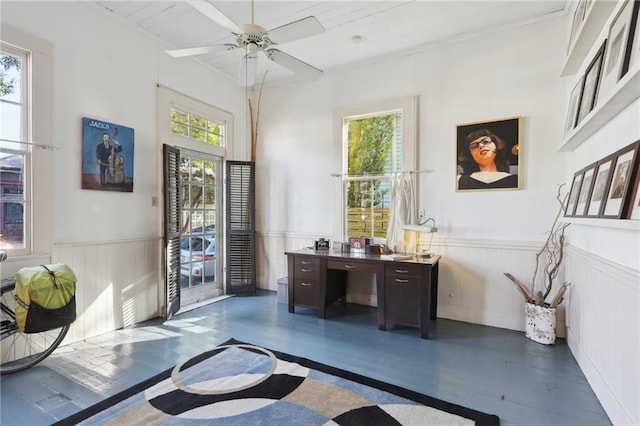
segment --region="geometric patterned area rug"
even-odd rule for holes
[[[499,417],[450,403],[370,378],[327,366],[307,359],[278,352],[231,339],[225,343],[56,423],[60,425],[84,424],[89,425],[188,425],[203,424],[219,426],[280,425],[488,425],[499,425]]]

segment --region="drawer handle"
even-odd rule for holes
[[[408,270],[404,270],[396,269],[395,272],[398,273],[406,273],[410,272]]]
[[[357,265],[353,265],[345,264],[345,268],[348,269],[353,269],[357,268]]]
[[[408,283],[409,281],[410,280],[402,279],[397,279],[396,277],[395,282],[400,283]]]
[[[309,269],[306,269],[302,268],[301,271],[304,272],[310,272],[313,270]]]
[[[303,265],[307,265],[311,263],[312,262],[306,261],[301,261],[301,262]]]
[[[304,286],[310,286],[313,284],[309,283],[301,282],[301,285]]]

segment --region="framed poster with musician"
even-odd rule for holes
[[[82,139],[83,143],[82,156],[82,188],[87,189],[128,192],[133,192],[134,139],[134,129],[129,127],[88,117],[82,117]]]

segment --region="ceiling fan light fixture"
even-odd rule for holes
[[[259,50],[259,46],[257,44],[253,43],[249,43],[246,47],[247,53],[246,52],[247,57],[256,57]]]
[[[248,54],[242,57],[239,71],[238,76],[237,82],[239,86],[244,87],[251,87],[254,85],[257,68],[257,55],[251,56]]]

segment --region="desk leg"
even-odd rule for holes
[[[320,259],[319,278],[319,293],[317,297],[318,303],[318,316],[323,319],[327,318],[326,317],[327,293],[327,286],[330,285],[327,281],[328,281],[327,263],[326,259]]]
[[[385,272],[383,263],[378,263],[376,266],[375,278],[376,282],[377,298],[377,310],[378,326],[379,330],[386,331],[386,306],[385,302],[386,298],[385,295]]]
[[[420,296],[420,310],[419,314],[420,320],[420,337],[427,340],[429,336],[431,301],[430,299],[432,292],[431,290],[433,287],[430,274],[427,270],[425,274],[423,271],[423,287],[421,287]]]
[[[438,290],[438,270],[439,262],[430,268],[430,281],[431,285],[430,294],[430,319],[435,320],[437,319],[437,312]]]
[[[294,275],[295,269],[294,264],[295,266],[294,256],[288,255],[288,286],[288,309],[289,313],[294,313]]]

